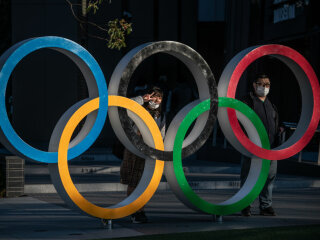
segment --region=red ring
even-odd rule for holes
[[[271,160],[280,160],[291,157],[303,149],[311,139],[314,133],[317,128],[320,116],[320,108],[319,110],[320,97],[319,93],[320,91],[318,79],[312,67],[304,57],[296,51],[288,47],[280,45],[263,45],[265,46],[258,47],[247,54],[238,64],[233,72],[232,76],[231,76],[227,92],[227,97],[235,98],[236,89],[241,76],[245,70],[252,62],[261,57],[267,55],[282,55],[296,62],[306,74],[310,82],[314,100],[312,117],[306,132],[296,143],[287,148],[279,150],[268,150],[258,146],[248,139],[248,138],[244,133],[237,119],[235,110],[228,108],[227,111],[231,127],[239,142],[251,153],[261,158]]]

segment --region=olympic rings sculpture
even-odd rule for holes
[[[59,195],[68,205],[94,217],[106,219],[115,219],[127,216],[142,208],[151,198],[159,185],[163,172],[173,192],[184,204],[193,209],[207,214],[226,215],[240,211],[251,203],[258,196],[264,185],[268,175],[271,160],[281,160],[294,155],[303,149],[312,137],[318,125],[320,114],[319,104],[320,100],[318,79],[313,69],[304,57],[291,48],[280,45],[267,45],[251,47],[237,54],[226,66],[217,86],[210,67],[196,51],[181,43],[169,41],[147,43],[133,49],[123,57],[116,67],[109,83],[109,90],[101,69],[90,53],[73,41],[61,37],[48,36],[25,40],[16,44],[6,51],[0,58],[0,141],[11,152],[22,157],[48,164],[52,181]],[[67,110],[59,120],[51,136],[48,152],[35,149],[20,138],[13,128],[8,118],[5,105],[5,93],[9,77],[20,60],[30,53],[43,48],[49,48],[60,52],[68,57],[78,66],[85,78],[89,92],[89,97],[75,104]],[[86,200],[79,192],[72,181],[68,167],[68,161],[80,155],[90,147],[99,135],[105,123],[107,112],[114,131],[121,142],[133,153],[147,159],[141,180],[133,193],[121,202],[108,208],[102,208]],[[262,122],[252,109],[234,98],[238,82],[245,69],[255,60],[269,54],[279,59],[291,69],[299,83],[302,95],[302,112],[296,131],[285,143],[274,149],[270,149],[268,136]],[[126,98],[129,81],[134,71],[142,61],[152,55],[161,52],[169,54],[179,59],[189,68],[195,79],[199,93],[199,99],[190,103],[181,110],[170,123],[164,140],[162,139],[159,128],[147,110],[133,100]],[[253,159],[246,182],[236,194],[229,199],[219,204],[212,204],[199,197],[188,184],[182,168],[182,158],[191,155],[203,145],[211,133],[217,117],[223,132],[230,143],[243,154]],[[135,136],[133,129],[127,127],[132,120],[141,132],[143,141]],[[73,133],[78,124],[86,117],[85,123],[75,138],[70,142]],[[190,133],[185,137],[188,130],[195,120],[194,126]],[[247,132],[248,137],[243,133],[239,120]]]

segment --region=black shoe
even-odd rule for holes
[[[246,216],[247,217],[251,216],[251,209],[250,211],[251,207],[249,206],[245,208],[241,211],[242,216]]]
[[[263,209],[260,208],[260,215],[267,216],[276,216],[276,214],[273,208],[270,206],[270,207]]]
[[[145,211],[140,211],[142,212],[138,212],[132,215],[131,214],[131,219],[132,223],[147,223],[148,221],[148,220],[144,212]]]

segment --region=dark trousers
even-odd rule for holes
[[[272,194],[274,182],[276,177],[277,167],[277,161],[271,161],[270,166],[270,168],[267,180],[259,196],[260,209],[265,209],[271,206],[272,204]],[[241,187],[244,184],[249,172],[251,163],[251,158],[245,157],[247,156],[242,155],[241,164],[241,172],[240,176],[241,182]]]

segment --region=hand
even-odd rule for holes
[[[145,94],[143,97],[144,102],[147,102],[154,99],[154,98],[151,97],[154,95],[154,91],[152,94]]]

